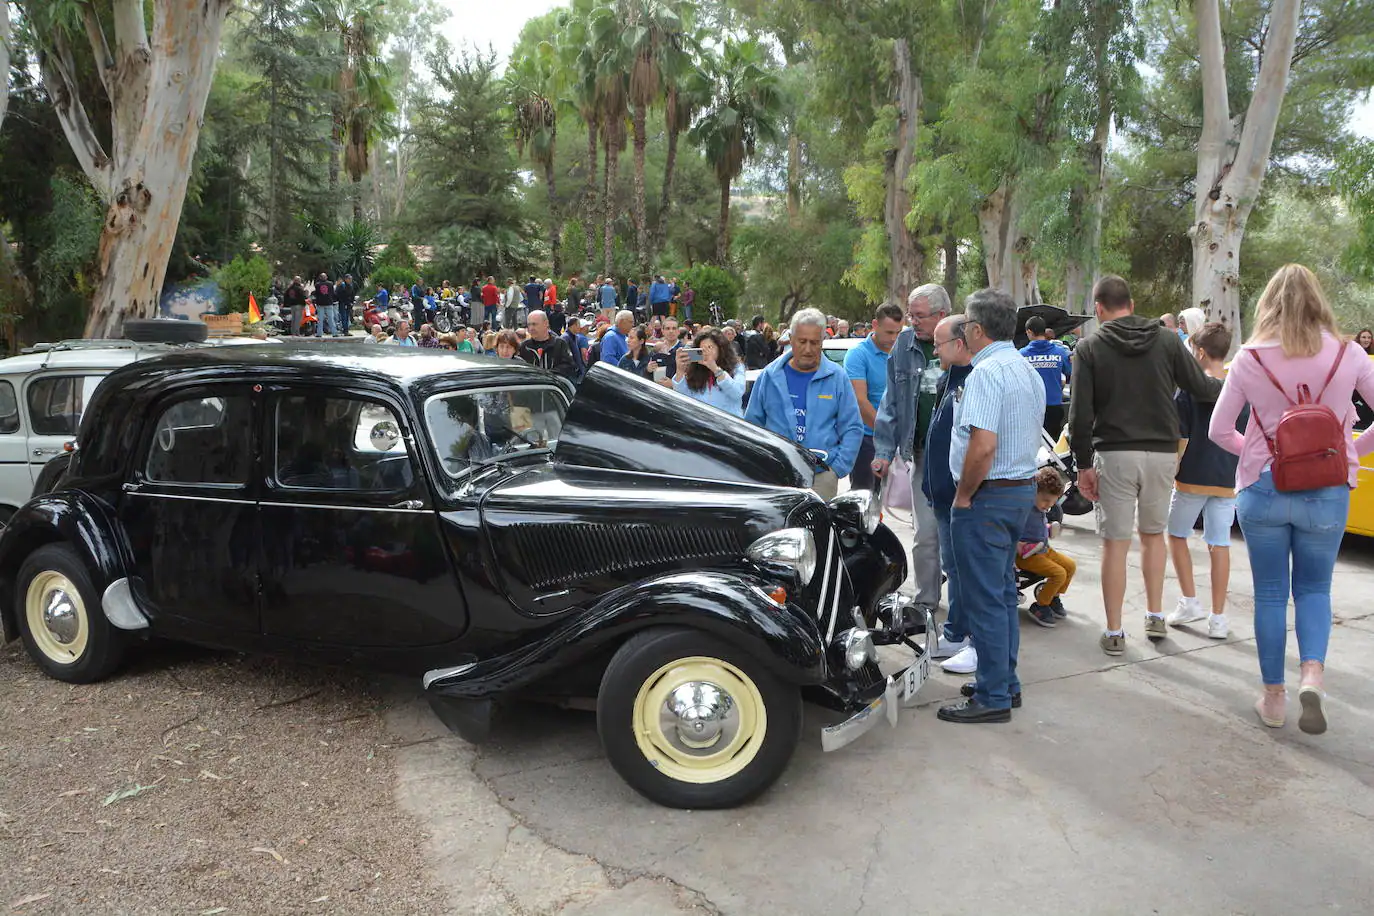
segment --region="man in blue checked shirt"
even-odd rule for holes
[[[1044,385],[1037,373],[1011,344],[1017,322],[1015,302],[1003,292],[986,288],[971,295],[965,303],[966,320],[956,331],[966,342],[974,366],[960,395],[956,396],[949,463],[958,488],[951,513],[951,530],[965,622],[977,655],[977,673],[972,695],[961,703],[939,709],[937,717],[944,721],[971,723],[1011,721],[1011,709],[1020,706],[1021,688],[1016,670],[1019,645],[1019,624],[1014,559],[1018,538],[1034,503],[1034,481],[1045,406]]]

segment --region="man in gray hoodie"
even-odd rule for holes
[[[1079,472],[1079,490],[1095,504],[1099,535],[1103,538],[1101,577],[1107,625],[1099,643],[1106,654],[1116,657],[1124,653],[1123,607],[1125,598],[1127,559],[1134,529],[1140,535],[1147,606],[1144,634],[1152,640],[1167,636],[1162,597],[1166,556],[1165,533],[1177,460],[1178,417],[1173,394],[1180,388],[1202,402],[1214,402],[1220,393],[1221,380],[1209,378],[1178,338],[1153,319],[1138,316],[1125,279],[1107,275],[1094,286],[1094,300],[1100,327],[1094,335],[1080,343],[1074,353],[1069,414],[1069,441]]]

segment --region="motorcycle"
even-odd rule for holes
[[[435,329],[440,333],[449,333],[459,326],[466,325],[469,319],[467,307],[458,297],[437,301],[433,322]]]
[[[362,322],[364,329],[370,332],[371,328],[375,325],[380,325],[384,331],[390,332],[392,327],[389,313],[378,308],[375,300],[369,299],[363,304]]]

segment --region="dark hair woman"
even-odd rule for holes
[[[508,359],[516,358],[521,341],[515,331],[507,329],[500,332],[497,336],[495,346],[495,353],[499,358]]]
[[[743,416],[743,397],[745,386],[744,366],[738,362],[733,350],[719,330],[700,332],[694,340],[694,347],[701,350],[700,361],[693,361],[687,348],[679,348],[676,355],[676,373],[673,380],[673,388],[680,393],[737,416]]]
[[[1366,328],[1359,331],[1355,336],[1355,342],[1364,350],[1366,354],[1374,355],[1374,330]]]
[[[618,364],[618,368],[644,378],[652,378],[653,356],[646,344],[647,338],[646,328],[642,325],[632,326],[627,335],[628,352],[621,359]]]

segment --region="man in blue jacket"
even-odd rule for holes
[[[746,419],[800,444],[805,448],[823,453],[824,470],[816,474],[812,489],[828,501],[836,495],[839,479],[850,474],[864,433],[864,428],[853,388],[843,367],[823,357],[821,349],[827,319],[819,309],[807,308],[795,313],[790,324],[791,350],[773,361],[759,376],[751,393]]]
[[[661,275],[655,277],[649,289],[649,301],[652,315],[663,317],[669,314],[669,306],[672,296],[671,288]]]
[[[1065,418],[1063,403],[1063,385],[1070,379],[1072,367],[1072,353],[1065,345],[1052,338],[1042,317],[1034,316],[1027,320],[1025,328],[1029,341],[1028,345],[1020,350],[1021,355],[1026,358],[1044,381],[1046,392],[1046,404],[1044,428],[1051,438],[1057,441],[1063,429]]]
[[[951,312],[950,298],[939,284],[925,284],[913,290],[908,297],[907,316],[911,327],[901,332],[892,348],[887,365],[888,380],[874,423],[874,474],[884,477],[895,454],[910,458],[911,488],[913,495],[922,489],[923,448],[936,399],[936,390],[943,371],[935,357],[933,338],[937,323]],[[936,517],[924,500],[913,499],[914,544],[912,554],[912,575],[915,586],[915,604],[932,612],[939,606],[941,591],[941,565]],[[934,658],[942,657],[938,646]]]

